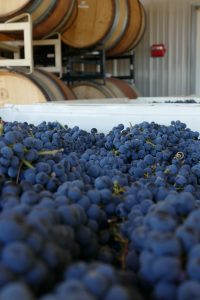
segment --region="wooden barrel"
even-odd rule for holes
[[[34,71],[30,76],[34,81],[37,85],[41,87],[41,89],[44,89],[47,96],[47,100],[50,101],[57,101],[68,100],[64,98],[67,96],[66,95],[60,87],[60,86],[55,79],[49,76],[49,73],[39,70],[34,70]]]
[[[27,13],[31,14],[32,19],[33,23],[33,34],[34,38],[40,38],[50,34],[51,33],[60,31],[64,28],[68,27],[74,19],[77,11],[76,0],[30,0],[32,1],[11,0],[7,1],[8,3],[11,1],[13,2],[13,7],[12,5],[9,11],[8,6],[5,7],[6,0],[0,0],[0,10],[1,14],[0,17],[0,21],[10,18],[18,14],[23,13]],[[18,6],[15,2],[14,6],[14,1],[18,3]]]
[[[69,87],[64,84],[59,78],[51,73],[42,70],[36,69],[35,69],[33,73],[29,75],[28,75],[44,92],[46,96],[46,100],[49,101],[56,101],[71,100],[75,100],[76,98],[74,94]],[[24,72],[24,71],[25,70],[21,71]]]
[[[70,91],[69,87],[65,86],[57,77],[55,80],[54,76],[50,75],[46,72],[38,70],[35,70],[31,75],[27,75],[24,69],[11,70],[3,69],[0,72],[0,104],[1,106],[8,103],[15,104],[24,104],[41,103],[49,101],[68,100],[66,99],[74,100],[75,98],[74,94]]]
[[[1,106],[8,103],[17,104],[25,104],[38,103],[42,103],[47,101],[47,95],[46,95],[44,90],[39,87],[34,81],[33,79],[28,76],[25,75],[25,74],[14,71],[3,69],[4,70],[0,70],[0,104]]]
[[[62,33],[62,38],[63,42],[72,47],[77,48],[88,48],[94,46],[99,47],[103,46],[106,50],[108,56],[117,56],[129,51],[135,47],[141,39],[144,33],[146,23],[144,9],[139,0],[83,0],[78,0],[78,11],[76,19],[69,28]]]
[[[61,31],[63,27],[68,26],[68,20],[71,23],[76,14],[76,0],[51,0],[50,1],[49,5],[47,7],[49,11],[51,6],[53,11],[49,12],[47,10],[41,14],[41,6],[43,6],[45,2],[50,0],[45,0],[41,4],[35,12],[34,10],[35,16],[33,20],[33,35],[38,38],[49,34],[53,32]],[[53,2],[55,2],[54,4],[53,6]]]
[[[106,87],[111,91],[112,91],[113,94],[115,98],[122,98],[126,97],[119,87],[109,79],[106,79],[105,82]]]
[[[140,3],[141,10],[142,22],[141,24],[139,33],[135,40],[134,39],[133,43],[128,50],[129,51],[133,50],[140,42],[142,39],[144,35],[146,27],[146,13],[144,8],[142,4]]]
[[[126,29],[128,24],[129,14],[129,5],[128,0],[124,0],[122,1],[118,0],[117,5],[117,15],[118,17],[114,25],[114,29],[106,38],[104,42],[104,48],[107,50],[114,47],[119,42],[123,35]]]
[[[111,32],[115,30],[115,26],[114,25],[118,18],[117,10],[117,6],[121,0],[83,0],[78,0],[78,10],[76,19],[70,27],[62,33],[62,38],[63,42],[73,47],[78,48],[85,48],[93,46],[98,44],[102,42],[105,38]]]
[[[63,94],[62,101],[63,99],[66,100],[75,100],[76,98],[75,94],[72,91],[69,87],[64,84],[62,80],[61,80],[55,75],[49,72],[45,72],[45,75],[51,78],[52,81],[57,84],[57,88],[58,86],[61,91],[62,91],[62,96]],[[43,73],[45,71],[39,70],[38,71]],[[56,100],[58,100],[57,98]]]
[[[127,23],[126,29],[123,35],[117,44],[107,52],[108,57],[109,56],[115,56],[120,55],[128,51],[134,42],[138,35],[139,34],[142,22],[142,12],[140,4],[141,3],[137,0],[128,0],[129,8],[129,12],[128,25]]]
[[[116,98],[124,98],[135,99],[138,97],[138,93],[134,87],[126,82],[118,79],[112,78],[106,78],[104,86],[100,81],[94,82],[81,82],[77,84],[71,86],[72,90],[74,93],[77,99],[97,99]]]
[[[75,95],[77,99],[99,99],[114,98],[114,94],[109,88],[104,85],[99,83],[89,82],[82,82],[71,86],[71,88]]]
[[[133,86],[126,82],[125,81],[114,78],[107,78],[106,81],[107,85],[111,90],[115,89],[117,91],[117,89],[120,90],[120,94],[118,91],[116,95],[117,98],[124,97],[131,99],[135,99],[139,96],[138,92]]]
[[[11,0],[7,1],[3,0],[0,0],[0,20],[3,21],[8,18],[10,18],[17,14],[19,14],[23,12],[24,10],[25,9],[30,5],[32,0]]]

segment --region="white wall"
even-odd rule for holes
[[[147,26],[144,38],[135,50],[135,71],[136,85],[143,96],[182,96],[194,94],[195,90],[193,84],[195,80],[195,23],[195,6],[200,6],[200,0],[141,0],[141,2],[145,8],[147,16]],[[165,43],[168,52],[164,58],[150,58],[150,46],[155,43]]]

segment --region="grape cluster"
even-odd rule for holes
[[[150,299],[163,300],[188,300],[200,298],[200,151],[199,133],[192,131],[179,121],[173,122],[168,126],[145,122],[125,128],[123,124],[119,124],[106,134],[98,133],[94,127],[88,133],[77,126],[70,128],[56,122],[49,123],[43,122],[37,126],[24,123],[0,121],[0,300],[21,299],[60,300],[64,299],[77,300],[114,300]]]
[[[172,101],[170,100],[164,102],[166,103],[179,103],[188,104],[192,104],[197,103],[197,101],[193,99],[184,99],[186,100],[181,100]]]

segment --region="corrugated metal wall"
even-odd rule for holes
[[[193,21],[194,15],[195,7],[200,6],[200,0],[141,0],[141,2],[145,8],[147,16],[147,26],[145,35],[142,41],[135,50],[135,71],[136,85],[143,96],[186,96],[195,93],[191,84],[191,80],[193,77],[193,68],[195,64],[193,55],[194,51],[195,38],[193,37],[193,41],[191,44],[192,38],[194,35],[195,25]],[[167,50],[167,55],[163,58],[150,58],[150,46],[155,43],[165,43]]]
[[[144,96],[183,96],[188,95],[194,92],[191,85],[191,79],[193,74],[191,58],[194,45],[191,45],[193,24],[192,21],[194,6],[200,6],[200,0],[142,0],[141,1],[145,8],[147,16],[147,27],[145,35],[142,41],[135,50],[135,71],[136,85]],[[164,43],[167,48],[167,55],[163,58],[150,58],[150,46],[155,43]]]

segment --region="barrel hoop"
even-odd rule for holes
[[[65,95],[63,91],[63,90],[53,77],[54,76],[49,76],[49,73],[46,72],[42,70],[37,69],[36,71],[44,76],[46,76],[50,81],[51,79],[52,83],[56,88],[57,89],[58,89],[60,93],[61,93],[64,100],[65,97]],[[58,100],[62,100],[62,99],[58,99]]]
[[[67,99],[74,100],[76,99],[75,95],[70,88],[66,85],[65,84],[62,80],[58,78],[55,74],[48,72],[48,77],[52,78],[56,83],[62,91],[64,100],[69,100]],[[45,72],[42,70],[40,70],[40,72]]]
[[[126,29],[123,35],[126,34],[126,32],[128,29],[130,25],[131,21],[130,19],[131,15],[131,11],[130,0],[127,0],[128,12],[127,25],[125,29]],[[117,47],[120,43],[120,42],[123,37],[123,36],[118,40],[118,43],[117,43],[110,48],[109,51],[110,51],[114,50],[116,46]],[[110,56],[110,52],[108,53]]]
[[[140,2],[141,1],[137,0],[139,6],[140,18],[140,25],[137,32],[136,37],[136,39],[139,33],[140,33],[140,29],[142,24],[142,12]],[[130,46],[131,46],[132,43],[128,45],[127,48],[123,51],[126,52],[128,51]]]
[[[77,5],[76,0],[71,0],[73,1],[67,13],[63,19],[59,24],[54,30],[56,32],[60,32],[63,28],[67,22],[76,6]],[[77,15],[77,12],[76,13]]]
[[[128,0],[124,0],[126,3],[127,10],[126,8],[127,13],[125,19],[124,17],[124,21],[121,27],[121,33],[112,44],[112,45],[106,47],[106,50],[110,50],[110,49],[115,47],[121,39],[122,37],[123,36],[128,24],[128,18],[129,14],[128,13],[129,9]],[[107,39],[106,42],[108,41]]]
[[[58,0],[51,0],[50,5],[45,9],[45,13],[40,15],[39,17],[34,20],[33,21],[33,26],[39,25],[40,24],[52,14],[56,5],[57,1]],[[44,6],[45,8],[45,2],[43,2],[42,1],[41,6]]]
[[[31,1],[32,3],[31,4],[26,11],[27,13],[31,14],[42,4],[42,0],[34,0],[36,1]]]
[[[37,19],[34,23],[34,25],[37,25],[41,23],[53,13],[55,5],[56,5],[56,0],[52,0],[50,6],[48,6],[48,8],[45,13],[45,15],[42,15],[38,18]]]
[[[42,22],[33,28],[33,33],[35,37],[40,38],[41,38],[50,34],[48,33],[55,33],[55,29],[59,24],[61,20],[62,20],[71,4],[71,0],[68,0],[67,4],[65,6],[66,0],[58,0],[60,1],[56,1],[56,4],[52,13],[49,14]]]
[[[128,50],[133,43],[133,39],[131,39],[131,35],[135,34],[134,35],[134,39],[137,37],[139,32],[140,32],[140,28],[142,23],[141,8],[139,0],[135,0],[134,2],[131,2],[131,0],[129,0],[128,4],[129,6],[129,15],[127,27],[125,32],[118,44],[116,44],[116,46],[111,48],[107,53],[108,56],[119,55],[128,51]],[[138,16],[139,18],[137,23],[137,27],[133,29],[134,28],[132,26],[134,21],[135,23],[135,19],[133,15],[132,10],[134,7],[134,5],[138,12],[137,18]]]
[[[118,23],[120,14],[119,13],[119,1],[121,0],[114,0],[114,19],[111,27],[108,33],[101,42],[103,44],[111,37],[115,30],[117,23]]]
[[[140,3],[142,15],[143,21],[143,25],[142,23],[143,27],[142,25],[141,30],[138,35],[138,36],[134,42],[133,45],[132,44],[129,50],[131,50],[135,48],[137,45],[138,47],[138,45],[144,36],[146,30],[147,24],[147,17],[146,12],[142,4]]]
[[[48,83],[45,82],[47,81],[51,82],[51,86],[52,84],[57,90],[57,86],[54,81],[52,81],[49,77],[45,75],[45,73],[41,74],[43,73],[39,72],[40,71],[36,69],[32,75],[33,75],[37,83],[39,84],[39,83],[43,85],[44,83],[44,87],[45,89],[47,94],[48,94],[50,101],[56,101],[55,96],[48,84]]]

